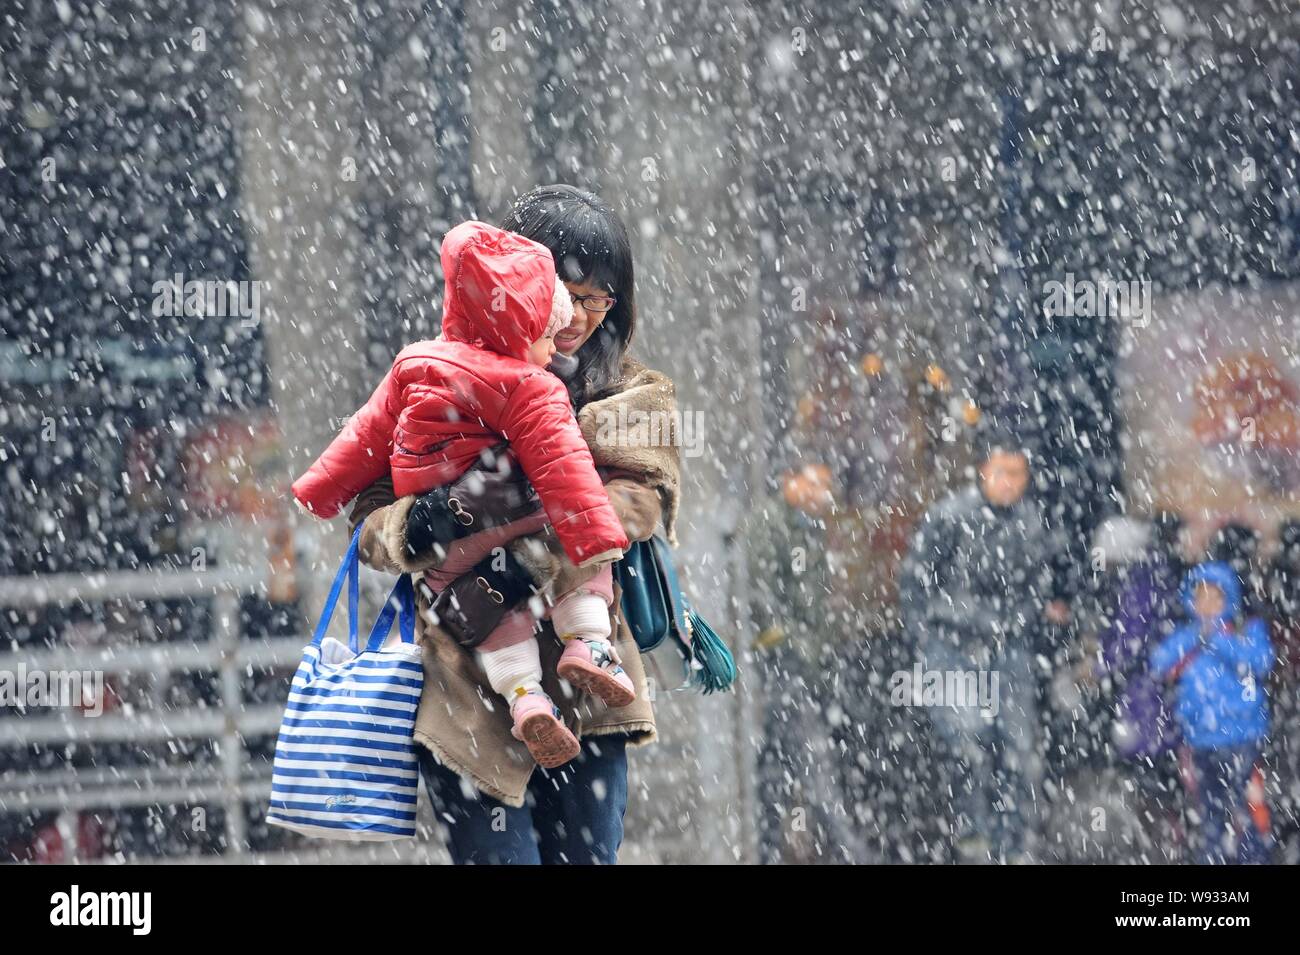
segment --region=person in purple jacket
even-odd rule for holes
[[[1102,672],[1115,688],[1114,743],[1121,757],[1139,764],[1138,777],[1154,791],[1178,778],[1172,753],[1178,742],[1177,728],[1167,707],[1162,683],[1151,675],[1148,665],[1149,653],[1176,628],[1182,616],[1179,589],[1186,569],[1178,546],[1184,523],[1174,512],[1158,512],[1149,523],[1150,543],[1136,559],[1124,562],[1118,570],[1113,608],[1108,626],[1100,633]]]
[[[1189,572],[1183,588],[1184,600],[1193,617],[1151,651],[1151,673],[1175,684],[1176,716],[1193,757],[1201,799],[1202,861],[1207,864],[1225,864],[1234,845],[1236,862],[1266,861],[1267,849],[1247,813],[1246,790],[1270,727],[1263,681],[1273,665],[1274,655],[1265,624],[1256,617],[1241,618],[1242,584],[1231,567],[1221,562],[1205,562]]]

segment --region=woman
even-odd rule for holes
[[[636,701],[617,710],[560,686],[553,675],[560,647],[548,625],[541,636],[544,688],[560,706],[565,723],[582,742],[581,755],[555,772],[541,771],[512,734],[508,709],[496,700],[470,649],[511,608],[575,588],[591,574],[568,563],[553,536],[545,533],[504,546],[443,592],[434,605],[421,587],[419,637],[424,647],[425,683],[416,723],[422,773],[439,819],[448,827],[450,853],[455,863],[615,863],[622,838],[627,792],[626,746],[651,743],[657,735],[644,668],[627,625],[616,619],[614,645],[636,688]],[[566,381],[581,427],[629,540],[646,540],[661,523],[671,537],[677,508],[679,464],[675,440],[653,448],[619,438],[616,423],[636,419],[636,412],[668,413],[658,420],[675,420],[672,381],[634,362],[626,353],[635,328],[634,271],[627,231],[616,213],[592,194],[567,185],[540,187],[518,200],[502,226],[549,247],[574,302],[574,322],[554,338],[558,357],[552,369]],[[364,524],[359,548],[366,563],[388,572],[419,573],[439,564],[457,539],[470,533],[507,526],[535,512],[538,502],[525,481],[503,456],[428,494],[394,499],[390,480],[379,481],[359,497],[351,515],[351,528]]]

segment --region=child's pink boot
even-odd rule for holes
[[[609,641],[574,637],[564,639],[565,646],[557,666],[558,675],[579,690],[596,696],[611,708],[629,706],[635,699],[635,689],[631,679],[619,664],[617,653]]]
[[[578,755],[580,748],[579,741],[561,720],[559,711],[546,694],[534,692],[519,693],[511,705],[511,713],[513,720],[512,734],[526,745],[530,753],[539,765],[545,768],[554,768],[568,762]]]

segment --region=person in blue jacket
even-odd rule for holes
[[[1264,678],[1272,667],[1274,654],[1263,620],[1241,617],[1241,583],[1232,568],[1221,562],[1205,562],[1194,568],[1184,580],[1183,599],[1193,617],[1151,651],[1152,675],[1176,682],[1176,713],[1195,765],[1201,797],[1202,861],[1207,864],[1225,864],[1236,829],[1241,832],[1236,861],[1263,861],[1268,851],[1246,812],[1246,790],[1269,728],[1269,715],[1264,696]]]

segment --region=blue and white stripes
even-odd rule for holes
[[[419,772],[412,730],[424,679],[420,648],[414,644],[414,598],[409,576],[401,578],[380,615],[365,649],[357,653],[353,631],[350,648],[333,639],[322,639],[350,561],[356,566],[355,537],[312,643],[307,646],[293,680],[274,756],[271,803],[267,821],[302,833],[329,838],[359,840],[388,840],[414,835]],[[402,642],[383,647],[394,616],[400,614]]]

